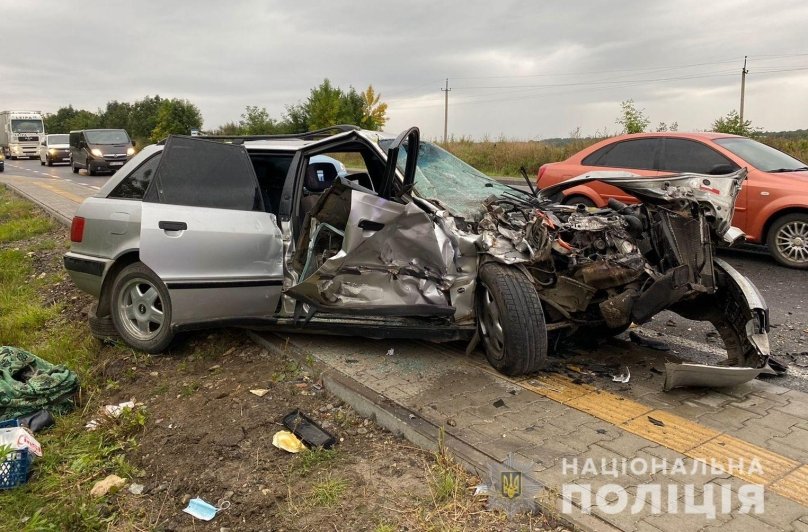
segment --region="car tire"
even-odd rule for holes
[[[171,325],[172,308],[168,291],[164,284],[157,275],[143,263],[136,262],[122,269],[113,283],[112,292],[112,319],[118,334],[128,345],[151,354],[161,353],[169,346],[174,337]]]
[[[766,242],[770,253],[775,260],[782,265],[797,269],[808,269],[808,213],[792,213],[781,217],[775,220],[768,231]]]
[[[78,174],[79,172],[79,170],[77,166],[71,161],[71,165],[72,171],[74,174]]]
[[[86,164],[86,171],[88,176],[95,176],[96,174],[93,170],[91,165],[91,161],[87,159]]]
[[[547,332],[541,302],[535,288],[526,275],[516,268],[493,262],[488,262],[481,268],[476,292],[478,323],[478,331],[489,363],[501,373],[512,376],[535,372],[546,366],[548,349]]]
[[[88,318],[88,325],[92,336],[102,341],[111,339],[115,340],[120,338],[111,316],[99,317],[91,313]]]
[[[54,164],[51,158],[46,158],[46,163],[48,167],[52,167]]]
[[[40,165],[43,166],[45,165],[45,162],[41,160],[41,157],[40,160]]]
[[[596,207],[596,204],[590,199],[584,196],[580,195],[572,195],[574,196],[565,197],[561,204],[568,205],[572,205],[583,204],[586,208],[592,207]]]

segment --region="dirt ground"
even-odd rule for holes
[[[135,469],[125,488],[99,502],[110,516],[115,530],[205,531],[298,530],[536,530],[555,529],[541,516],[521,515],[509,520],[503,513],[486,510],[485,499],[471,495],[478,481],[451,461],[415,447],[356,414],[329,393],[295,361],[271,354],[248,340],[241,330],[218,330],[184,335],[164,356],[148,356],[120,345],[98,343],[97,363],[92,371],[96,389],[84,391],[82,409],[76,412],[88,421],[96,417],[95,405],[114,404],[133,399],[146,421],[126,459]],[[86,310],[93,301],[64,277],[60,260],[68,245],[63,228],[59,227],[48,233],[12,245],[31,250],[37,276],[61,275],[41,296],[44,304],[65,303],[63,316],[86,324]],[[273,434],[282,429],[281,418],[295,408],[307,413],[338,439],[333,451],[317,451],[291,454],[272,446]],[[189,498],[199,497],[212,504],[227,507],[208,524],[182,512]],[[130,493],[132,483],[144,486],[141,494]],[[262,398],[250,392],[252,388],[269,390]]]

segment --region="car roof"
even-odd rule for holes
[[[604,139],[610,142],[634,138],[660,137],[679,138],[705,140],[713,140],[719,138],[737,137],[742,138],[738,135],[714,132],[647,132],[643,133],[624,134]]]

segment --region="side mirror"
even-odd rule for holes
[[[132,147],[136,147],[136,142],[135,140],[131,140],[131,145]]]
[[[46,142],[44,140],[41,144],[41,146],[45,147],[46,146]]]
[[[710,175],[720,175],[729,174],[734,172],[739,169],[729,164],[719,164],[714,166],[713,166],[709,172]]]

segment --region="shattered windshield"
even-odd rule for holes
[[[519,194],[519,192],[492,179],[436,145],[428,142],[420,142],[415,178],[414,190],[418,196],[433,202],[448,210],[451,214],[471,219],[475,219],[482,215],[483,211],[482,201],[493,195],[501,195],[505,193]],[[403,174],[406,163],[407,146],[402,146],[397,163],[398,168]],[[380,144],[385,150],[392,143],[392,139],[380,140]]]

